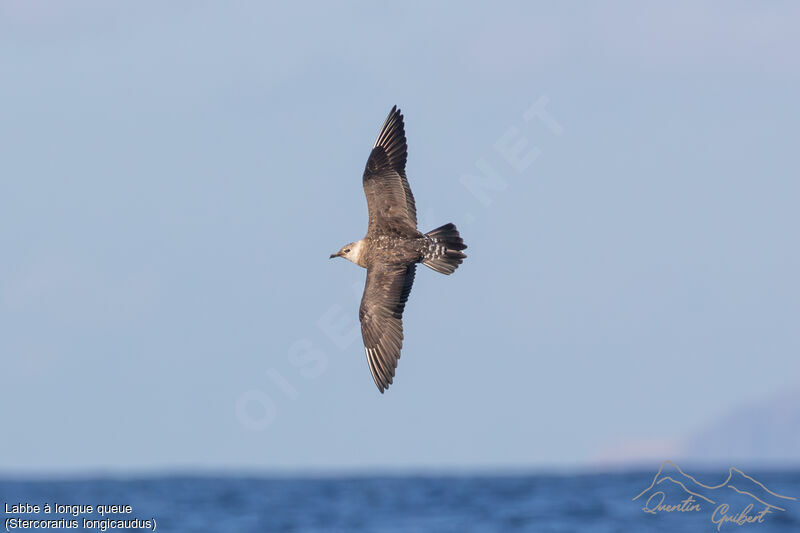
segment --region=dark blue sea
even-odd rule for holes
[[[24,523],[20,520],[76,520],[78,531],[140,531],[149,526],[164,532],[469,532],[714,532],[800,532],[800,501],[789,497],[800,497],[800,472],[766,472],[749,474],[781,497],[772,509],[758,521],[754,516],[765,506],[732,489],[715,496],[715,506],[702,501],[700,510],[647,513],[641,510],[645,500],[631,501],[653,481],[654,472],[577,475],[358,477],[346,478],[159,477],[136,479],[35,480],[0,480],[0,498],[4,506],[4,525],[10,530],[41,531],[43,522]],[[737,510],[755,502],[747,516],[754,521],[740,525],[730,520],[719,524],[712,521],[712,513],[725,497],[729,509],[716,515],[732,517]],[[664,488],[666,503],[676,504],[687,495],[668,482],[655,488]],[[97,505],[130,505],[131,511],[112,509],[102,517],[96,510]],[[44,505],[93,505],[92,513],[73,507],[44,510]],[[37,512],[14,512],[14,505],[39,505]],[[84,519],[95,521],[85,527]]]

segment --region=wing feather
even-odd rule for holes
[[[379,390],[383,393],[392,382],[401,352],[403,339],[402,316],[415,277],[416,265],[387,265],[377,264],[368,269],[366,283],[359,314],[364,344],[370,371]]]
[[[403,115],[394,105],[379,133],[367,162],[362,181],[368,205],[369,217],[369,233],[382,225],[388,224],[394,227],[416,231],[417,221],[415,202],[405,172],[407,157],[407,146],[404,128]]]

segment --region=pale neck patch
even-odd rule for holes
[[[353,243],[350,247],[350,251],[346,254],[345,253],[345,258],[356,264],[360,264],[360,260],[364,249],[363,239]]]

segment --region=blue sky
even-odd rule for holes
[[[0,5],[0,340],[4,437],[0,450],[2,471],[121,471],[230,468],[275,470],[557,467],[595,464],[601,458],[673,453],[678,442],[739,407],[755,404],[799,385],[800,252],[796,245],[800,64],[796,4],[673,3],[656,6],[509,3],[501,6],[350,3],[275,7],[258,2],[72,3],[9,1]],[[382,397],[372,383],[357,332],[357,312],[364,271],[327,255],[364,234],[367,217],[359,177],[379,126],[394,103],[404,109],[409,146],[408,174],[424,231],[454,221],[469,246],[466,263],[450,278],[421,269],[405,313],[406,342],[394,386]]]

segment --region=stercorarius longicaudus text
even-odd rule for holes
[[[379,133],[367,162],[363,177],[363,186],[367,200],[369,217],[367,234],[363,239],[346,245],[330,257],[343,257],[368,270],[359,312],[363,340],[372,377],[381,393],[392,383],[401,350],[403,337],[402,314],[414,280],[417,262],[448,276],[453,273],[466,256],[462,251],[466,248],[454,224],[449,223],[425,234],[418,231],[415,203],[405,172],[407,149],[402,113],[394,106]]]

